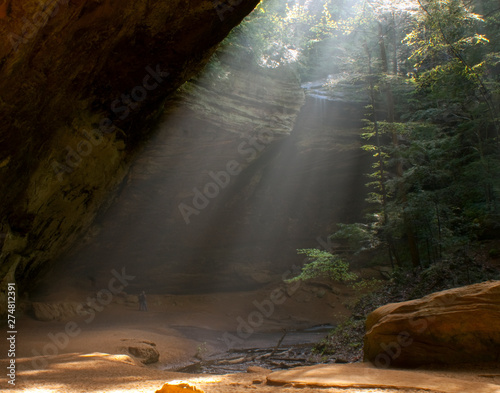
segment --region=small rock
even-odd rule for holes
[[[133,345],[132,345],[127,348],[128,352],[142,363],[145,364],[150,364],[158,362],[160,354],[156,348],[156,344],[149,342],[139,342]]]

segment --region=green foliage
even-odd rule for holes
[[[357,79],[362,71],[370,99],[362,137],[367,141],[362,148],[373,155],[373,171],[367,175],[367,201],[373,205],[366,222],[354,224],[341,230],[340,237],[347,239],[353,250],[386,249],[391,261],[402,267],[410,262],[424,267],[441,262],[458,251],[468,248],[485,230],[484,223],[498,213],[500,194],[500,160],[498,114],[500,47],[492,38],[499,38],[500,11],[481,2],[467,2],[460,0],[393,1],[367,0],[358,2],[356,15],[338,23],[353,48],[349,53],[355,58]],[[480,12],[489,11],[484,18]]]
[[[201,360],[205,360],[204,359],[209,351],[209,350],[205,341],[197,346],[195,357]]]
[[[485,281],[500,278],[499,272],[475,260],[474,255],[471,251],[469,254],[455,254],[452,259],[442,261],[422,271],[407,269],[396,269],[392,274],[389,280],[385,282],[375,281],[369,292],[359,298],[351,308],[352,315],[340,324],[323,340],[315,345],[315,352],[325,356],[344,359],[348,361],[355,361],[361,359],[366,317],[377,308],[389,303],[400,302],[420,298],[434,292]]]
[[[322,0],[318,2],[307,2],[303,4],[290,0],[283,1],[271,0],[263,0],[258,6],[238,27],[234,29],[222,46],[233,45],[237,47],[244,47],[252,52],[254,61],[262,67],[275,68],[300,63],[303,58],[303,53],[308,51],[313,45],[326,38],[336,25],[332,18],[332,13],[336,8],[336,1],[328,0]]]
[[[313,349],[314,352],[325,356],[329,356],[351,362],[362,359],[363,338],[365,333],[364,319],[349,318],[337,325],[337,326],[334,330],[330,332],[326,338],[315,345]]]
[[[376,227],[375,223],[369,224],[358,223],[350,224],[344,224],[340,223],[336,225],[340,228],[332,235],[332,239],[342,239],[347,241],[350,248],[356,254],[362,251],[375,248],[379,245],[379,240],[376,234]]]
[[[349,264],[337,255],[332,254],[329,252],[317,249],[298,249],[297,254],[306,255],[307,259],[306,263],[303,267],[301,272],[298,276],[286,281],[288,282],[292,282],[300,280],[307,280],[319,277],[325,277],[335,281],[352,281],[356,279],[357,275],[349,271]]]
[[[383,250],[393,265],[402,267],[410,264],[426,268],[473,244],[486,230],[485,223],[499,214],[500,180],[499,100],[500,96],[500,10],[485,1],[447,0],[323,0],[316,2],[264,0],[248,18],[231,33],[207,69],[216,80],[227,78],[227,64],[231,62],[246,67],[250,64],[262,67],[299,67],[303,79],[310,79],[321,74],[333,73],[331,89],[339,88],[335,80],[349,80],[358,89],[364,86],[367,116],[363,132],[364,150],[373,156],[372,171],[368,174],[366,199],[372,204],[364,222],[340,226],[334,237],[345,239],[354,253],[366,250]],[[302,277],[321,275],[342,276],[340,256],[310,253]]]
[[[375,308],[389,302],[408,300],[439,290],[498,277],[498,272],[485,267],[470,252],[499,220],[500,178],[499,102],[500,97],[500,10],[496,2],[460,0],[355,0],[349,3],[341,0],[324,0],[316,3],[264,0],[245,22],[240,25],[222,46],[223,52],[231,54],[237,49],[243,54],[230,58],[264,67],[299,67],[302,78],[310,80],[332,74],[330,88],[339,89],[338,80],[346,80],[365,92],[361,99],[367,101],[363,149],[373,156],[372,170],[367,176],[367,200],[372,203],[363,223],[339,224],[332,238],[346,240],[353,254],[368,250],[378,258],[385,254],[395,268],[388,284],[379,289],[380,282],[355,284],[359,290],[372,291],[353,308],[353,319],[341,325],[316,350],[345,358],[342,351],[349,347],[353,359],[360,356],[364,317]],[[355,278],[347,262],[338,255],[314,249],[302,249],[297,252],[308,257],[301,273],[291,281],[323,277],[352,282]],[[225,60],[222,53],[210,68],[217,78],[225,78]],[[490,257],[498,257],[499,251],[493,247],[489,252]]]

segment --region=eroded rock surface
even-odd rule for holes
[[[290,71],[241,67],[233,62],[227,68],[228,78],[202,78],[184,87],[169,103],[158,132],[144,148],[132,167],[120,195],[101,220],[88,244],[63,263],[71,271],[57,281],[89,290],[91,282],[84,277],[96,277],[96,289],[105,287],[113,269],[123,269],[134,278],[126,290],[130,293],[137,293],[144,289],[150,293],[180,293],[251,289],[291,277],[294,263],[298,266],[303,260],[296,252],[297,247],[332,247],[325,234],[332,232],[336,222],[348,222],[362,215],[364,174],[370,168],[369,155],[360,150],[359,130],[362,126],[363,103],[335,102],[310,97],[306,98],[296,75]],[[311,300],[317,294],[310,294],[304,300]]]
[[[66,302],[52,303],[32,302],[32,310],[34,315],[37,320],[44,321],[52,321],[67,320],[79,316],[83,315],[83,304],[76,302]]]
[[[128,352],[142,363],[145,364],[150,364],[158,362],[160,355],[155,343],[148,341],[126,340],[124,341],[129,341],[127,349]]]
[[[227,34],[256,4],[258,0],[242,0],[233,5],[203,0],[185,1],[108,0],[100,1],[63,0],[18,2],[6,0],[0,6],[0,180],[2,187],[0,198],[0,279],[18,282],[20,290],[42,271],[46,270],[46,263],[61,255],[90,224],[109,198],[109,193],[122,181],[134,152],[162,109],[163,100],[202,66],[218,44]]]
[[[437,363],[466,363],[496,361],[500,361],[500,280],[481,283],[431,294],[421,299],[387,305],[379,308],[369,315],[366,324],[367,331],[364,344],[364,358],[379,367],[399,366],[412,367]]]
[[[365,364],[350,364],[348,365],[321,365],[306,367],[298,367],[294,369],[274,372],[267,376],[267,384],[278,385],[289,385],[300,387],[309,386],[307,387],[323,388],[332,387],[373,389],[371,388],[386,389],[418,389],[418,391],[425,391],[447,393],[479,392],[484,393],[500,393],[500,385],[449,378],[420,372],[392,370],[381,370]]]

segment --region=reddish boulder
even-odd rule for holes
[[[489,281],[481,283],[431,294],[423,298],[406,302],[389,304],[377,309],[368,316],[366,324],[366,334],[364,342],[364,360],[372,362],[378,367],[413,367],[435,363],[462,363],[496,361],[500,361],[500,281]]]

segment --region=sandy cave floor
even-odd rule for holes
[[[221,375],[179,373],[170,371],[197,362],[201,358],[227,352],[228,348],[224,333],[236,335],[239,321],[248,319],[256,309],[255,304],[264,302],[275,288],[269,287],[251,292],[221,293],[202,295],[148,295],[149,312],[140,312],[136,304],[117,301],[110,304],[95,314],[95,318],[76,318],[71,320],[78,328],[79,333],[66,341],[61,338],[68,321],[40,322],[26,314],[17,321],[16,351],[17,367],[16,386],[7,385],[5,375],[0,375],[0,391],[9,391],[49,393],[56,392],[154,392],[167,383],[186,382],[206,392],[326,392],[400,392],[404,393],[429,391],[462,392],[457,386],[468,383],[476,383],[464,388],[463,392],[500,392],[500,368],[496,365],[465,365],[458,367],[434,367],[429,370],[416,370],[411,374],[388,375],[389,380],[401,379],[403,389],[393,389],[382,379],[377,382],[380,372],[374,374],[361,363],[349,365],[330,365],[335,371],[318,368],[300,370],[292,374],[272,374],[263,369],[255,369],[251,372]],[[303,329],[325,324],[334,325],[348,315],[348,311],[343,304],[353,298],[348,288],[339,288],[337,293],[319,297],[307,288],[302,288],[283,303],[275,306],[272,313],[261,322],[249,336],[234,345],[243,348],[273,348],[282,334],[282,329],[297,330],[297,334],[286,337],[281,346],[295,345],[300,341],[316,342],[327,333],[306,334]],[[160,362],[145,366],[127,353],[126,342],[135,341],[153,341],[160,354]],[[39,300],[48,302],[63,298],[73,300],[85,294],[64,294],[58,293]],[[0,345],[0,367],[5,371],[8,360],[6,343]],[[59,337],[64,345],[52,354],[47,345],[51,343],[51,337]],[[422,390],[422,382],[437,377],[453,378],[439,380],[430,389]],[[274,375],[280,380],[281,387],[269,384]],[[368,381],[364,388],[350,386],[360,386],[360,381]],[[329,378],[337,372],[339,377]]]

